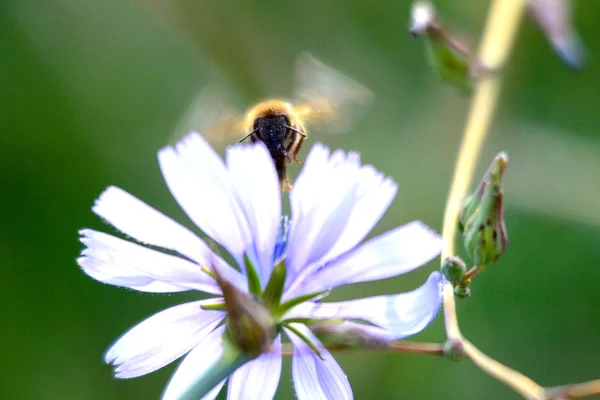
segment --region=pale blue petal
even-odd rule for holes
[[[304,280],[302,288],[292,293],[286,293],[286,297],[319,291],[347,284],[370,281],[388,278],[409,272],[427,263],[440,253],[442,245],[441,237],[435,232],[419,221],[414,221],[370,240],[327,264],[322,267],[308,279]]]
[[[220,359],[223,353],[223,342],[222,338],[226,326],[221,326],[213,331],[188,354],[181,363],[173,375],[163,395],[162,400],[177,400],[185,391],[189,386],[197,380]],[[212,400],[218,395],[225,381],[224,380],[200,400]]]
[[[305,325],[299,324],[293,324],[293,327],[309,338],[311,342],[319,348],[323,359],[319,358],[309,346],[301,339],[293,333],[286,329],[286,333],[290,339],[294,347],[294,351],[292,361],[292,372],[296,393],[299,400],[349,400],[353,399],[352,391],[348,380],[344,372],[332,356]]]
[[[358,183],[357,189],[352,210],[345,225],[344,229],[335,243],[319,261],[321,265],[349,251],[361,242],[373,228],[387,210],[397,192],[397,185],[389,178],[387,178],[370,165],[366,165],[361,168],[356,178]]]
[[[240,204],[230,175],[223,162],[218,155],[198,133],[192,133],[186,137],[174,147],[167,147],[161,150],[158,155],[161,170],[168,187],[174,197],[185,212],[198,227],[215,241],[224,247],[238,260],[251,244],[252,236],[242,208]]]
[[[306,161],[305,170],[301,174],[291,192],[291,225],[287,252],[288,286],[299,279],[304,279],[309,272],[306,267],[310,264],[318,264],[336,242],[344,230],[356,201],[355,197],[358,189],[357,177],[360,169],[359,156],[355,153],[346,154],[340,151],[335,151],[329,158],[327,149],[320,146],[314,146]]]
[[[230,266],[221,258],[209,249],[205,242],[187,228],[166,216],[120,188],[114,187],[108,187],[97,200],[92,210],[120,231],[142,243],[174,251],[194,261],[201,266],[209,266],[213,263],[220,267],[221,273],[231,282],[241,289],[247,287],[246,278]]]
[[[182,255],[191,259],[202,265],[207,265],[214,255],[205,242],[187,228],[161,213],[125,191],[116,187],[108,187],[97,200],[92,210],[112,225],[127,235],[143,243],[175,251]]]
[[[393,339],[398,339],[418,333],[430,323],[438,312],[442,299],[441,289],[442,275],[436,270],[429,277],[425,284],[410,292],[399,294],[373,297],[334,303],[303,303],[296,307],[286,314],[284,318],[344,319],[364,321],[376,325],[389,333]]]
[[[108,351],[105,356],[105,361],[116,366],[115,373],[116,378],[132,378],[147,374],[165,366],[188,352],[209,335],[225,316],[224,312],[203,310],[201,306],[215,301],[214,299],[193,302],[171,307],[152,316],[137,325],[122,336]]]
[[[273,256],[276,240],[279,232],[281,216],[281,198],[279,182],[270,154],[264,145],[260,142],[256,144],[230,147],[227,152],[227,164],[235,190],[249,226],[253,241],[254,255],[257,259],[257,271],[263,287],[268,282],[273,266]]]
[[[270,400],[274,397],[280,378],[282,361],[281,344],[281,338],[279,335],[275,340],[272,347],[272,351],[263,354],[256,359],[247,363],[235,371],[230,378],[228,385],[228,400]]]
[[[81,240],[87,248],[83,250],[82,257],[78,258],[78,263],[85,273],[102,282],[146,292],[177,292],[193,289],[214,294],[220,294],[221,290],[210,276],[201,270],[200,266],[182,258],[170,255],[97,231],[86,229],[79,232],[82,236]]]

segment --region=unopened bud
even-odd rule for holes
[[[470,283],[470,279],[465,281],[461,282],[454,286],[454,292],[457,297],[462,298],[467,298],[471,297]]]
[[[222,291],[227,315],[226,320],[227,332],[231,340],[238,348],[242,353],[254,357],[270,350],[271,346],[276,335],[276,329],[268,309],[254,298],[246,293],[239,290],[232,284],[223,278],[216,267],[212,267],[217,281]]]
[[[427,56],[430,63],[436,73],[446,82],[460,89],[463,93],[467,94],[471,93],[473,84],[472,73],[474,69],[471,65],[471,52],[467,44],[462,40],[448,33],[444,28],[436,15],[435,8],[430,3],[423,1],[418,1],[413,4],[409,31],[414,36],[422,36],[425,42],[427,49]]]
[[[436,25],[436,13],[435,9],[431,3],[424,1],[418,1],[413,4],[411,14],[411,21],[409,29],[414,36],[418,36],[424,34],[427,30]]]
[[[332,321],[326,321],[308,325],[310,329],[327,348],[346,349],[362,349],[366,348],[373,349],[384,349],[388,347],[391,338],[375,330],[370,326],[353,323]]]
[[[450,256],[445,259],[442,263],[441,270],[443,277],[454,285],[461,283],[467,270],[466,264],[459,257],[455,256]]]
[[[508,238],[503,215],[503,193],[502,180],[508,161],[507,153],[501,152],[494,159],[475,192],[465,200],[460,217],[460,226],[462,230],[466,250],[471,257],[476,267],[497,262],[506,249],[508,242]]]

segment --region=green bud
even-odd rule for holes
[[[501,152],[494,159],[475,192],[465,200],[460,216],[460,227],[462,231],[466,250],[471,257],[476,267],[497,262],[506,249],[508,242],[508,237],[503,217],[503,193],[502,180],[508,161],[507,153]]]
[[[460,283],[454,286],[454,292],[457,297],[462,298],[467,298],[471,297],[470,283],[470,279],[466,281],[460,282]]]
[[[411,18],[410,31],[413,36],[422,36],[426,45],[428,60],[436,73],[445,81],[461,90],[465,94],[471,94],[473,85],[470,48],[464,42],[449,34],[443,27],[437,18],[434,6],[427,2],[420,1],[413,4]]]
[[[333,320],[331,321],[321,321],[318,323],[308,325],[311,330],[324,345],[328,348],[342,349],[346,350],[357,349],[384,349],[389,347],[389,338],[379,337],[370,333],[368,325],[363,328],[356,324],[347,324],[343,322]]]
[[[463,280],[467,269],[466,265],[463,260],[456,256],[450,256],[445,259],[442,263],[441,267],[441,271],[445,279],[452,283],[454,285],[460,284]]]
[[[272,344],[277,332],[272,318],[267,308],[252,296],[239,290],[232,284],[228,281],[224,279],[215,266],[213,266],[213,271],[218,284],[222,291],[227,313],[226,322],[227,330],[227,334],[233,345],[237,347],[239,351],[248,356],[255,357],[270,350]]]

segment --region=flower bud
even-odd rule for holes
[[[366,348],[373,349],[383,349],[388,348],[391,337],[378,331],[371,326],[353,323],[334,321],[322,321],[315,323],[309,325],[310,329],[325,346],[329,348],[344,349],[362,349]]]
[[[508,238],[503,216],[503,196],[502,179],[508,160],[506,153],[501,152],[494,159],[475,192],[465,200],[460,216],[460,226],[462,230],[466,250],[471,257],[475,266],[480,266],[497,262],[506,249],[508,242]]]
[[[413,4],[409,31],[414,36],[422,36],[426,45],[428,60],[436,73],[446,82],[460,89],[464,93],[469,95],[472,91],[473,78],[472,80],[471,52],[468,46],[465,42],[450,34],[444,29],[437,17],[433,5],[424,1],[418,1]]]
[[[460,284],[463,280],[465,274],[467,270],[466,264],[459,257],[455,256],[450,256],[445,259],[442,263],[441,270],[443,277],[454,285]]]
[[[218,284],[222,291],[227,315],[226,319],[227,333],[232,342],[244,354],[255,357],[270,350],[271,346],[276,335],[276,328],[268,309],[253,297],[239,290],[232,284],[228,281],[224,279],[215,266],[212,267]]]
[[[470,279],[465,281],[461,282],[454,286],[454,293],[457,297],[462,298],[467,298],[471,297],[470,283]]]

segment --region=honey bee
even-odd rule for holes
[[[296,91],[293,102],[277,99],[271,99],[260,102],[249,109],[244,116],[233,109],[222,92],[213,88],[200,92],[176,132],[177,137],[196,129],[213,144],[227,142],[234,136],[240,137],[239,142],[248,140],[253,143],[261,140],[269,150],[277,172],[282,192],[292,188],[286,168],[293,160],[299,165],[298,155],[303,142],[307,137],[306,123],[324,133],[342,133],[348,131],[363,109],[372,101],[373,94],[358,83],[325,65],[307,53],[300,56],[297,63]]]
[[[241,142],[249,138],[251,142],[262,141],[268,149],[274,162],[282,190],[291,188],[287,171],[287,166],[291,161],[291,157],[298,164],[297,155],[301,147],[303,140],[307,137],[302,119],[296,113],[292,105],[281,100],[274,99],[261,102],[250,109],[246,115],[245,124],[245,129],[248,134],[239,140]]]

